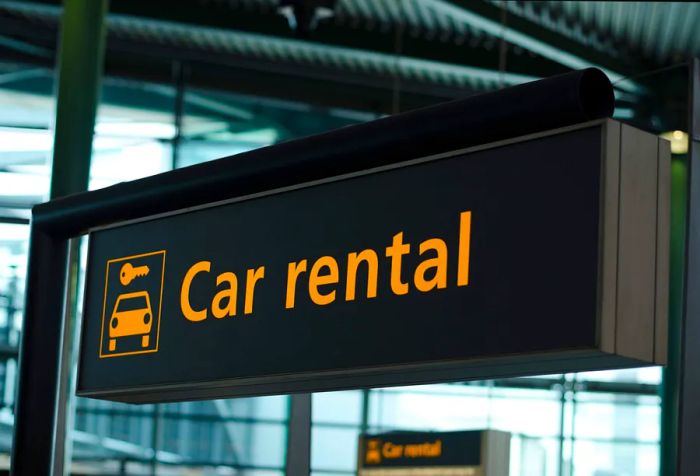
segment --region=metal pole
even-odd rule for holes
[[[685,272],[684,311],[681,331],[680,392],[678,423],[678,476],[695,476],[700,474],[700,455],[697,450],[697,445],[700,440],[700,359],[700,347],[698,343],[700,336],[700,273],[700,58],[693,58],[690,67],[688,172],[689,176],[686,251],[687,263]]]
[[[571,401],[572,409],[571,420],[570,449],[568,471],[569,476],[574,474],[574,466],[576,446],[576,428],[577,406],[577,393],[578,389],[577,378],[577,374],[574,374],[571,384]]]
[[[52,236],[35,223],[32,227],[25,312],[20,353],[20,363],[11,470],[13,475],[61,474],[64,455],[57,455],[57,445],[62,446],[64,434],[58,434],[58,429],[65,430],[65,402],[61,401],[62,376],[61,368],[70,355],[63,355],[66,348],[70,350],[72,346],[62,346],[64,329],[62,317],[64,310],[66,284],[77,279],[76,266],[68,278],[68,238]],[[105,33],[104,25],[108,0],[65,0],[64,5],[58,62],[57,106],[50,194],[51,199],[87,190],[94,125],[100,85]]]
[[[63,315],[64,295],[67,267],[68,241],[64,239],[55,239],[33,225],[30,240],[30,256],[24,320],[19,359],[19,382],[16,403],[11,474],[16,476],[31,475],[52,475],[55,432],[58,401],[59,358],[61,343],[62,320],[56,317]]]
[[[158,450],[160,438],[161,424],[161,404],[154,404],[152,416],[152,439],[151,441],[153,452],[150,463],[151,471],[151,476],[156,476],[158,465]]]
[[[566,405],[567,384],[566,377],[563,373],[560,378],[560,388],[561,386],[560,395],[559,435],[558,456],[558,476],[564,476],[564,455],[565,437],[564,433],[565,427]]]
[[[70,464],[65,464],[67,458],[69,462],[72,452],[72,441],[69,436],[74,421],[75,411],[74,404],[75,382],[77,359],[77,354],[74,350],[78,325],[78,306],[77,302],[79,271],[80,238],[74,238],[69,241],[67,281],[65,289],[63,323],[58,374],[57,407],[54,446],[53,475],[70,475]]]
[[[370,408],[370,389],[362,389],[362,411],[360,431],[361,435],[367,434],[369,426]]]
[[[55,130],[50,198],[53,199],[87,190],[95,119],[100,89],[105,37],[105,20],[108,4],[108,0],[64,0],[64,6],[58,63],[58,82]]]
[[[312,394],[295,394],[290,397],[290,412],[288,424],[286,476],[308,476],[310,472],[311,440]]]
[[[179,166],[180,149],[183,133],[183,122],[185,91],[185,82],[187,70],[187,65],[178,61],[173,64],[173,72],[175,83],[176,91],[174,107],[174,118],[175,134],[172,140],[172,159],[171,168],[176,170]]]
[[[676,158],[672,161],[671,210],[670,295],[668,349],[668,364],[663,370],[662,383],[659,390],[662,398],[661,418],[660,459],[660,475],[665,476],[675,476],[677,467],[678,437],[678,415],[681,349],[681,325],[683,310],[683,288],[685,261],[685,241],[687,209],[687,188],[688,184],[687,159]]]

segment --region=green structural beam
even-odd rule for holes
[[[661,454],[660,463],[662,476],[671,476],[676,475],[678,443],[677,435],[678,429],[678,421],[680,369],[681,354],[680,350],[681,334],[681,324],[683,308],[683,289],[685,258],[688,171],[686,158],[677,158],[672,161],[671,255],[670,295],[668,350],[668,365],[663,372],[663,381],[661,389],[662,398],[661,427]]]
[[[11,471],[13,475],[36,474],[65,474],[69,466],[70,440],[66,436],[72,424],[71,414],[73,347],[77,306],[79,241],[73,239],[69,252],[54,240],[48,240],[38,228],[32,227],[32,246],[36,248],[41,242],[58,251],[53,270],[42,268],[41,273],[59,289],[63,287],[64,258],[69,260],[64,307],[68,310],[66,319],[56,319],[43,313],[31,313],[31,306],[36,305],[28,291],[24,320],[22,349],[20,357],[20,378],[15,416],[15,430]],[[55,129],[50,191],[51,199],[86,191],[88,187],[93,136],[99,95],[105,42],[105,22],[108,0],[65,0],[64,5],[57,66],[58,85]],[[38,335],[44,342],[32,349],[24,347]],[[37,274],[34,264],[30,263],[31,273]]]
[[[700,295],[697,291],[700,280],[700,224],[698,212],[700,208],[700,58],[692,58],[689,65],[688,123],[689,139],[689,150],[684,160],[673,163],[672,202],[670,309],[668,366],[664,374],[661,443],[661,476],[695,476],[700,474],[700,455],[697,451],[697,444],[700,439],[700,428],[697,423],[700,418],[700,347],[696,344],[700,333]]]
[[[65,0],[57,64],[58,78],[56,117],[50,195],[51,199],[88,190],[92,148],[97,108],[100,95],[106,32],[105,22],[109,0]],[[72,404],[74,389],[73,359],[78,303],[80,240],[72,240],[70,244],[68,277],[66,296],[68,311],[64,319],[62,344],[59,351],[58,394],[56,414],[53,465],[54,474],[66,474],[70,466],[71,443],[71,439],[66,437],[72,426],[74,409]]]
[[[57,107],[50,194],[51,199],[87,190],[88,184],[93,134],[102,74],[105,37],[105,20],[108,4],[108,0],[65,0],[58,63]]]

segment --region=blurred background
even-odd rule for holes
[[[459,0],[112,0],[109,8],[105,62],[90,171],[90,190],[425,106],[589,66],[602,68],[616,86],[615,118],[673,140],[674,236],[682,236],[687,131],[687,58],[700,53],[700,4],[667,2],[546,2]],[[355,475],[359,434],[401,430],[497,429],[512,432],[510,475],[555,476],[653,476],[661,470],[663,375],[659,367],[450,384],[314,394],[313,398],[312,475]],[[22,329],[30,208],[49,196],[56,89],[55,65],[62,14],[61,1],[0,1],[0,470],[9,468],[17,367],[17,347]],[[282,475],[286,464],[288,396],[139,406],[78,399],[71,426],[72,470],[75,474]]]

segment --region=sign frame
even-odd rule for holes
[[[665,363],[668,316],[668,229],[670,210],[670,152],[667,142],[614,120],[599,120],[398,163],[248,195],[204,205],[93,228],[91,232],[263,197],[370,174],[533,140],[587,128],[599,128],[602,139],[599,263],[598,344],[595,348],[506,356],[489,359],[470,359],[463,361],[407,364],[248,378],[239,378],[187,384],[158,385],[129,388],[90,390],[78,387],[78,395],[127,402],[140,403],[262,395],[429,383],[509,376],[630,367]],[[640,290],[652,303],[639,298]]]

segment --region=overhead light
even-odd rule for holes
[[[131,137],[161,139],[172,139],[176,132],[175,125],[167,123],[153,122],[100,122],[95,127],[95,131],[98,135],[122,137]]]
[[[670,141],[671,143],[671,150],[672,154],[687,154],[688,150],[688,135],[686,132],[679,130],[675,130],[660,134],[661,137]]]

